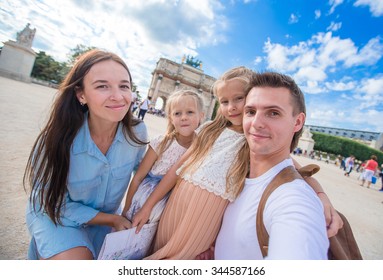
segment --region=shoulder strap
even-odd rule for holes
[[[258,207],[256,219],[256,227],[258,240],[259,244],[263,257],[267,256],[268,246],[269,240],[269,236],[263,222],[263,213],[267,200],[271,193],[281,185],[292,181],[296,179],[303,179],[302,176],[310,176],[314,174],[319,171],[319,166],[315,165],[308,165],[303,167],[297,171],[293,166],[289,166],[285,168],[276,175],[269,184],[266,188],[261,197]]]

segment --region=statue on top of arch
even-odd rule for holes
[[[188,54],[187,56],[184,55],[182,59],[182,63],[184,63],[191,66],[195,68],[198,68],[202,70],[202,61],[198,60],[199,59],[193,60],[195,59],[192,55],[191,58]],[[185,61],[186,58],[186,63]]]
[[[17,43],[23,46],[30,48],[32,47],[32,43],[36,32],[36,27],[35,29],[31,29],[30,27],[30,23],[28,23],[24,29],[22,31],[18,32],[17,33]]]

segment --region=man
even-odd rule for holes
[[[137,102],[136,103],[137,99],[138,95],[137,97],[138,90],[137,93],[133,91],[132,92],[131,107],[132,113],[134,113],[137,108],[137,104],[136,106]]]
[[[139,111],[138,116],[138,118],[142,118],[140,119],[144,120],[145,115],[149,108],[151,100],[151,96],[149,96],[141,102]]]
[[[221,229],[217,238],[215,246],[215,259],[259,259],[263,258],[258,242],[256,230],[256,215],[259,201],[264,190],[273,178],[284,168],[293,164],[290,154],[298,142],[305,120],[305,109],[304,96],[296,84],[290,77],[276,73],[270,73],[255,74],[250,84],[250,90],[247,96],[244,112],[243,124],[244,132],[250,152],[250,170],[243,189],[234,202],[229,204],[225,212]],[[263,217],[265,226],[270,237],[267,259],[327,259],[328,243],[325,219],[323,215],[323,207],[317,195],[304,180],[298,179],[289,183],[285,183],[272,193],[266,204]]]

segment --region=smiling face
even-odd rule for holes
[[[188,137],[193,136],[195,131],[198,127],[203,117],[203,113],[198,108],[197,102],[194,97],[188,96],[184,96],[183,98],[176,101],[172,104],[171,111],[169,118],[175,129],[175,131],[184,137]]]
[[[246,99],[246,103],[244,111],[243,126],[245,136],[249,144],[250,150],[252,155],[259,159],[263,157],[269,159],[274,158],[277,163],[290,155],[290,146],[295,132],[299,131],[303,126],[306,114],[302,113],[294,114],[290,91],[286,88],[280,87],[276,88],[268,87],[253,87],[250,91]]]
[[[231,129],[242,132],[243,109],[245,102],[245,93],[244,84],[241,80],[233,79],[228,81],[222,82],[217,85],[216,92],[220,106],[219,109],[221,113],[226,119],[232,123]]]
[[[84,78],[83,85],[83,89],[79,89],[76,94],[77,97],[80,103],[87,105],[89,110],[89,120],[93,121],[110,122],[115,123],[121,121],[128,112],[132,97],[130,80],[131,80],[128,72],[122,65],[112,60],[107,60],[94,64]]]

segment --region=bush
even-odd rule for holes
[[[320,151],[332,154],[339,155],[346,157],[350,155],[354,155],[358,160],[364,161],[370,159],[371,155],[375,154],[378,158],[379,167],[383,162],[383,152],[372,148],[366,145],[344,137],[334,136],[318,132],[312,132],[314,141],[315,141],[314,149]]]

